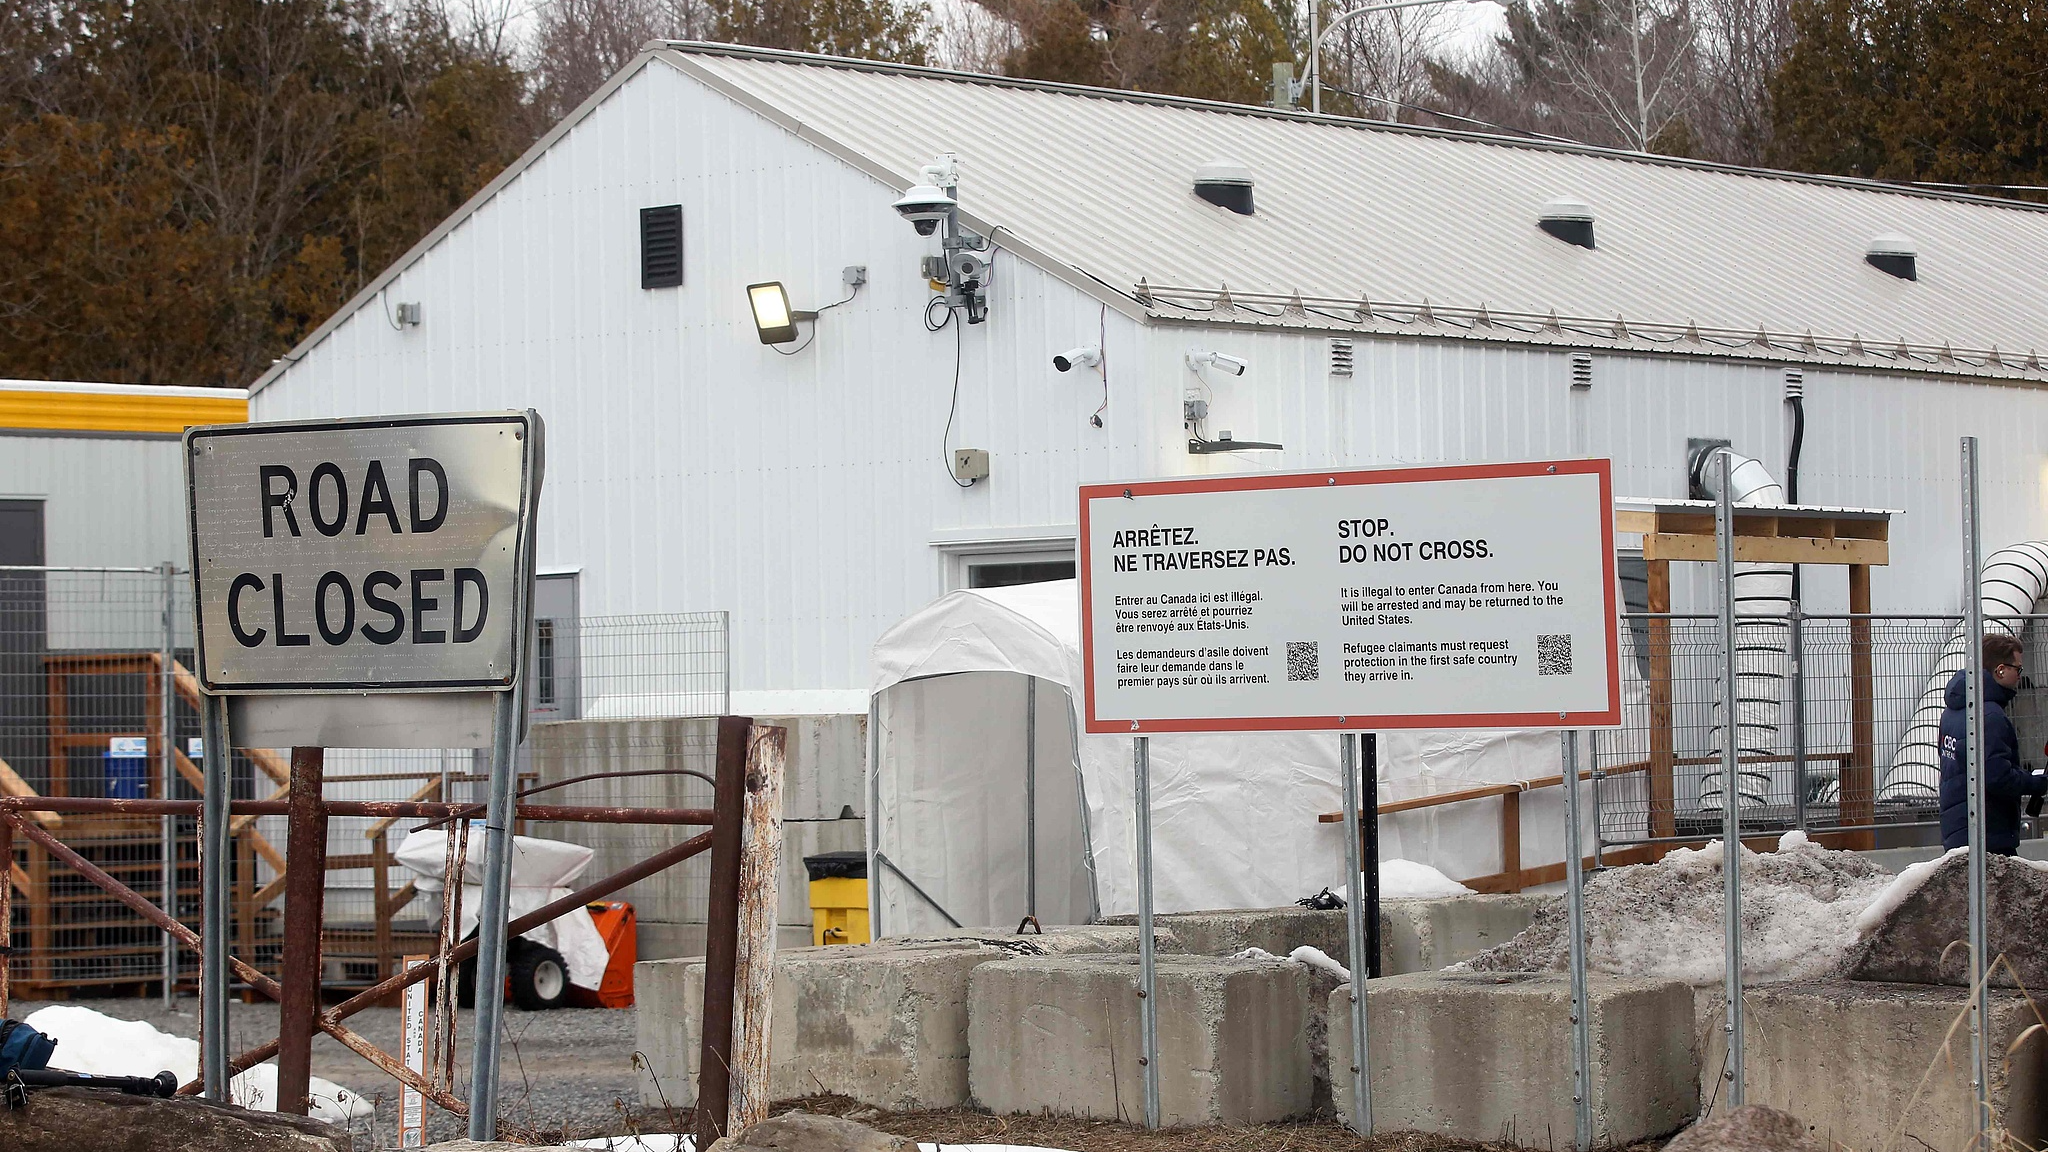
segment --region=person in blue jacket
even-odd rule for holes
[[[2015,696],[2023,671],[2023,649],[2018,639],[2004,634],[1986,634],[1981,645],[1984,704],[1984,821],[1987,852],[2016,856],[2019,843],[2021,798],[2048,794],[2048,776],[2027,773],[2021,766],[2016,731],[2004,708]],[[1940,724],[1940,820],[1945,850],[1968,845],[1966,670],[1958,670],[1947,686]]]

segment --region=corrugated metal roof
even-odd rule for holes
[[[1262,109],[708,45],[672,44],[661,58],[900,188],[941,151],[959,155],[963,210],[995,231],[996,242],[1133,298],[1161,317],[1208,310],[1226,284],[1234,304],[1208,320],[1398,329],[1589,344],[1651,341],[1703,351],[1769,348],[1772,355],[1810,355],[2039,378],[2031,350],[2048,345],[2048,212],[2028,205],[1860,182],[1757,171],[1587,148],[1277,112]],[[1249,166],[1256,178],[1256,215],[1240,217],[1192,195],[1195,167],[1220,159]],[[1561,196],[1592,205],[1598,248],[1569,246],[1536,228],[1540,207]],[[1918,243],[1918,281],[1899,280],[1863,262],[1870,239],[1901,232]]]

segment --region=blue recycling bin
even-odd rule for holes
[[[145,799],[148,794],[148,760],[145,741],[137,740],[131,742],[117,740],[105,755],[105,766],[103,795],[108,798],[129,799]]]

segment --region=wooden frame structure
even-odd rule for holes
[[[1851,744],[1849,752],[1808,753],[1808,762],[1835,762],[1840,776],[1839,822],[1847,829],[1814,837],[1817,842],[1833,848],[1869,849],[1875,842],[1875,691],[1870,620],[1870,568],[1887,564],[1890,511],[1840,508],[1738,506],[1735,510],[1735,559],[1739,562],[1839,565],[1848,568]],[[1601,777],[1645,772],[1649,783],[1651,842],[1600,853],[1597,864],[1614,865],[1654,862],[1682,843],[1677,830],[1676,767],[1720,764],[1720,756],[1678,757],[1676,750],[1670,611],[1670,564],[1716,561],[1715,507],[1711,502],[1617,500],[1615,531],[1640,535],[1648,577],[1648,674],[1650,735],[1648,758],[1600,770]],[[1521,781],[1487,784],[1378,804],[1380,816],[1493,798],[1500,800],[1501,872],[1460,881],[1477,892],[1501,893],[1564,880],[1564,862],[1525,868],[1521,862],[1521,797],[1526,792],[1563,785],[1562,774]],[[1742,756],[1742,764],[1785,763],[1790,756]],[[1744,841],[1759,850],[1773,845],[1775,834]],[[1319,813],[1318,823],[1342,823],[1343,812]],[[1592,771],[1581,771],[1580,780],[1596,779]]]

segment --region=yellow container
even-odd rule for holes
[[[809,881],[809,900],[813,918],[813,945],[864,944],[871,941],[868,902],[868,881],[864,878],[823,878]]]

